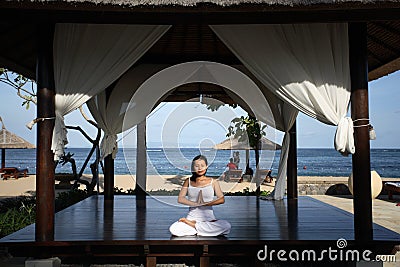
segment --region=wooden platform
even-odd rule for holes
[[[400,193],[400,186],[396,186],[395,184],[390,184],[386,183],[384,186],[384,189],[386,189],[388,193],[388,197],[390,201],[391,200],[393,199],[393,193]]]
[[[187,260],[216,259],[225,259],[235,257],[256,259],[257,252],[267,246],[272,249],[327,249],[328,247],[337,248],[336,243],[339,238],[347,239],[347,248],[368,249],[377,254],[390,254],[394,246],[400,244],[400,235],[374,223],[374,241],[367,244],[358,244],[354,241],[353,214],[303,195],[296,201],[268,201],[260,200],[253,196],[238,196],[226,197],[225,204],[214,207],[217,218],[229,220],[232,226],[231,233],[225,237],[202,237],[198,236],[182,237],[172,237],[168,229],[172,223],[187,214],[187,207],[176,205],[176,197],[160,196],[146,198],[146,209],[139,207],[144,204],[136,201],[135,196],[115,196],[114,205],[105,203],[102,196],[93,196],[56,214],[55,241],[49,242],[34,242],[34,224],[0,240],[0,246],[7,246],[13,256],[57,256],[72,262],[108,262],[111,258],[113,262],[151,261],[157,259],[157,262],[174,257],[186,256]]]

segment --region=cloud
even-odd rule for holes
[[[309,131],[311,132],[303,132],[298,135],[304,137],[308,137],[319,136],[320,134],[320,133],[313,131]]]

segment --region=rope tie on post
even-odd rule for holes
[[[46,118],[42,117],[43,118],[37,118],[33,120],[27,124],[26,123],[26,127],[30,130],[32,130],[33,126],[40,121],[51,120],[56,119],[56,117],[50,117]]]
[[[353,126],[354,128],[363,127],[368,127],[369,129],[369,139],[371,140],[375,140],[376,138],[376,134],[374,128],[369,122],[370,120],[366,118],[359,118],[361,119],[357,119],[353,121],[353,123],[359,121],[366,121],[369,123],[365,124],[357,125]]]

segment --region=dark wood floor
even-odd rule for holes
[[[354,240],[353,215],[340,209],[306,196],[299,198],[297,205],[288,205],[288,201],[263,201],[251,196],[247,197],[234,196],[226,198],[225,204],[213,207],[217,218],[228,220],[232,226],[231,233],[226,236],[226,240],[335,240],[342,238],[349,240]],[[102,196],[93,196],[56,214],[55,241],[88,241],[117,240],[167,240],[174,239],[168,231],[169,226],[178,219],[185,216],[188,208],[176,205],[176,197],[163,196],[147,197],[146,209],[140,209],[136,208],[135,196],[115,196],[114,205],[105,209]],[[34,241],[34,224],[26,228],[0,240],[2,242],[29,242]],[[400,241],[400,235],[374,223],[374,240],[387,240]],[[178,239],[193,239],[193,236]],[[216,238],[204,237],[202,239],[214,239]]]
[[[253,196],[238,196],[226,197],[225,204],[214,207],[217,218],[228,220],[232,226],[231,233],[225,237],[201,237],[195,236],[178,238],[171,236],[168,229],[172,223],[187,214],[187,207],[176,206],[176,197],[160,196],[146,198],[146,209],[137,208],[136,198],[132,196],[115,196],[114,205],[104,205],[103,196],[93,196],[56,214],[55,231],[55,242],[39,243],[34,242],[34,224],[0,240],[0,246],[17,247],[20,254],[33,254],[39,251],[33,247],[58,249],[51,253],[68,253],[67,246],[70,250],[70,254],[78,253],[70,247],[77,246],[77,250],[94,251],[94,246],[103,247],[98,254],[110,252],[116,246],[121,246],[117,252],[123,253],[123,245],[133,256],[134,246],[140,246],[142,250],[138,254],[144,253],[149,246],[167,246],[172,247],[177,244],[181,248],[188,246],[221,246],[225,249],[229,246],[235,246],[242,251],[244,246],[254,247],[252,253],[267,243],[279,246],[283,246],[335,244],[338,239],[345,238],[350,244],[354,241],[353,214],[306,196],[302,196],[295,202],[286,200],[282,201],[268,201],[260,200]],[[378,247],[386,246],[386,250],[400,243],[400,234],[396,233],[381,226],[374,224],[374,244]]]

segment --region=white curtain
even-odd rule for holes
[[[285,129],[285,133],[284,138],[282,144],[278,173],[276,178],[275,187],[273,191],[270,195],[271,198],[275,200],[282,200],[285,194],[286,183],[287,173],[287,165],[289,149],[290,142],[290,138],[289,131],[293,125],[296,120],[298,114],[298,110],[292,107],[290,104],[284,103],[282,106],[282,117]]]
[[[249,106],[253,114],[261,121],[266,122],[270,125],[275,126],[274,117],[266,99],[255,83],[247,76],[235,68],[220,63],[203,61],[196,61],[179,64],[166,68],[156,74],[142,84],[131,98],[125,118],[125,124],[130,123],[137,124],[143,121],[160,99],[173,89],[185,84],[201,82],[216,84],[226,88],[232,91],[245,101]],[[123,131],[129,127],[123,126]]]
[[[281,131],[285,133],[286,129],[283,117],[283,106],[285,102],[278,97],[272,92],[265,87],[249,70],[242,65],[238,66],[233,66],[248,76],[257,86],[264,96],[272,113],[274,121],[274,125],[270,125],[268,121],[262,121],[262,117],[258,119],[272,127]],[[230,95],[237,103],[243,102],[243,99]],[[255,104],[251,102],[247,102],[244,104],[250,105],[250,106]],[[245,110],[248,112],[250,111]]]
[[[350,96],[350,78],[348,48],[348,40],[347,23],[333,23],[331,24],[242,25],[222,25],[210,26],[217,35],[241,61],[265,86],[283,100],[304,113],[325,123],[338,126],[335,141],[335,148],[343,154],[354,153],[353,128],[351,119],[346,117]]]
[[[79,24],[57,24],[56,27],[53,47],[54,51],[54,73],[56,93],[55,101],[56,119],[52,142],[52,147],[56,161],[63,153],[64,147],[68,142],[66,136],[67,132],[64,122],[64,116],[77,108],[106,88],[127,70],[168,30],[169,26],[153,25],[123,25]]]
[[[141,84],[152,75],[168,66],[166,65],[157,65],[143,64],[132,68],[122,76],[115,86],[107,99],[106,92],[103,91],[88,101],[87,104],[93,117],[98,124],[100,128],[105,132],[100,146],[101,154],[101,159],[111,154],[114,159],[115,159],[118,150],[117,139],[117,134],[122,132],[125,114],[128,106],[128,102]],[[134,126],[132,123],[128,125],[129,121],[127,121],[125,127],[129,127],[123,130],[126,130]]]

